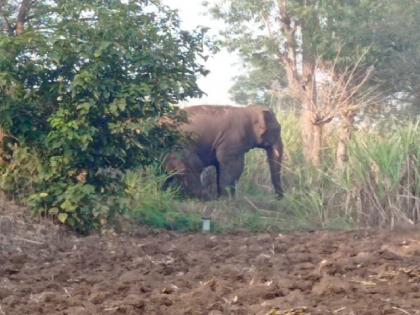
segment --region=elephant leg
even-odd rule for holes
[[[203,192],[202,199],[205,200],[213,200],[217,198],[217,172],[216,167],[212,166],[207,166],[209,167],[204,168],[202,172],[200,177],[201,179],[202,188]]]
[[[244,155],[239,156],[225,157],[218,161],[217,174],[218,184],[217,190],[219,196],[234,196],[237,182],[242,174],[244,167]]]
[[[184,191],[186,192],[188,196],[197,198],[202,199],[203,197],[203,188],[201,180],[201,174],[204,168],[203,164],[196,154],[193,152],[189,152],[186,156],[184,160],[184,164],[186,165],[186,170],[182,176],[183,182]]]

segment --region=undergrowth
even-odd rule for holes
[[[200,228],[201,218],[197,213],[187,213],[173,206],[177,198],[178,192],[172,188],[165,190],[161,190],[166,179],[166,175],[156,175],[157,172],[150,167],[147,171],[129,171],[124,177],[124,183],[126,188],[124,194],[121,198],[121,205],[124,210],[123,214],[140,224],[144,224],[156,228],[160,228],[181,231],[195,231]]]
[[[349,145],[349,161],[344,170],[334,167],[335,155],[334,137],[328,138],[323,151],[323,166],[317,170],[305,162],[302,150],[303,146],[300,138],[297,117],[292,115],[281,115],[282,128],[286,159],[283,164],[283,178],[286,194],[284,199],[278,203],[278,212],[293,214],[292,225],[297,223],[301,226],[320,228],[381,227],[393,227],[398,224],[414,224],[419,220],[420,210],[420,124],[408,121],[404,123],[383,122],[384,128],[380,125],[373,129],[356,131]],[[264,208],[264,197],[271,192],[270,176],[263,152],[253,151],[247,157],[247,166],[239,185],[241,194],[253,199],[257,208]]]
[[[140,170],[131,170],[121,175],[123,191],[117,191],[112,195],[104,195],[96,202],[108,209],[106,219],[112,226],[113,214],[123,215],[135,222],[157,228],[181,231],[200,231],[202,216],[210,216],[212,220],[212,230],[219,233],[242,230],[275,232],[320,229],[346,229],[362,227],[393,227],[399,224],[412,224],[417,223],[420,213],[420,123],[389,124],[385,130],[379,126],[374,129],[356,131],[349,145],[349,160],[345,169],[334,168],[335,151],[333,137],[325,144],[324,163],[319,170],[309,166],[304,160],[297,116],[281,114],[280,118],[285,146],[285,160],[283,164],[283,182],[286,196],[278,201],[273,194],[265,152],[261,150],[254,150],[246,155],[246,167],[239,181],[235,200],[223,199],[206,202],[190,199],[183,199],[175,188],[162,189],[167,175],[160,175],[155,166]],[[24,148],[18,148],[8,166],[2,166],[0,181],[1,189],[21,202],[28,202],[28,196],[32,195],[40,177],[40,165],[36,155]],[[89,191],[86,196],[76,190],[70,197],[89,197]],[[53,216],[55,212],[50,210],[45,212]],[[37,196],[42,199],[48,196]]]

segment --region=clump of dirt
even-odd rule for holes
[[[167,232],[144,231],[136,235],[114,234],[79,237],[48,222],[26,222],[23,215],[15,215],[12,210],[3,208],[0,212],[0,315],[19,314],[207,314],[215,315],[226,314],[290,315],[307,314],[367,315],[384,314],[420,314],[420,232],[415,230],[387,232],[382,231],[322,232],[291,234],[259,234],[239,233],[226,235],[178,234]]]

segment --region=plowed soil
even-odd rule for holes
[[[259,234],[241,233],[225,235],[179,234],[138,229],[134,234],[114,234],[79,237],[48,222],[29,223],[23,218],[0,209],[0,315],[49,314],[216,314],[324,314],[367,314],[420,314],[420,232],[415,230],[395,231],[320,232],[288,234]]]

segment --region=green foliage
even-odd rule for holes
[[[35,188],[39,183],[39,177],[42,170],[42,166],[41,161],[35,153],[30,151],[27,147],[16,147],[14,150],[9,162],[0,166],[0,189],[5,192],[10,196],[21,200],[27,195],[35,192]]]
[[[245,63],[248,66],[246,72],[234,78],[235,82],[228,92],[232,95],[234,101],[239,104],[260,104],[269,106],[277,104],[280,100],[279,95],[281,89],[286,87],[287,85],[286,75],[282,66],[269,55],[255,53],[250,56]]]
[[[200,30],[191,33],[180,30],[180,22],[175,12],[155,2],[141,1],[66,0],[62,1],[38,1],[25,31],[21,36],[0,33],[0,128],[14,139],[19,146],[27,149],[39,158],[42,169],[29,202],[37,210],[56,217],[84,233],[114,213],[115,201],[111,196],[124,189],[119,179],[103,175],[112,170],[123,171],[134,167],[150,165],[174,144],[178,136],[158,123],[162,115],[173,115],[172,105],[186,98],[201,95],[194,76],[206,73],[200,62],[205,44],[204,33]]]
[[[418,200],[420,189],[420,159],[420,139],[420,125],[412,123],[402,126],[396,126],[389,122],[386,133],[357,134],[350,148],[350,159],[348,168],[342,182],[346,189],[349,200],[346,211],[355,214],[354,218],[359,224],[378,225],[393,225],[397,222],[414,222],[419,219],[420,207]]]
[[[390,93],[401,92],[396,95],[392,95],[397,99],[411,105],[407,107],[408,111],[419,113],[420,109],[419,103],[420,91],[419,87],[420,55],[420,36],[419,32],[415,31],[420,20],[420,3],[415,1],[403,0],[396,1],[388,0],[383,3],[381,12],[382,18],[376,23],[371,26],[372,32],[364,32],[364,41],[372,43],[372,51],[367,62],[376,64],[376,75],[374,79],[381,83],[381,86]]]
[[[278,94],[280,87],[284,86],[284,75],[279,77],[287,65],[282,62],[282,55],[287,53],[286,40],[294,35],[297,55],[315,58],[318,63],[326,65],[337,62],[337,71],[355,63],[361,55],[365,55],[359,68],[376,66],[369,83],[379,88],[385,96],[394,97],[418,107],[419,89],[419,77],[420,39],[417,30],[420,19],[420,3],[408,0],[396,0],[314,1],[289,0],[285,2],[285,9],[291,26],[300,25],[296,32],[289,32],[282,28],[280,9],[281,1],[237,0],[219,1],[214,5],[207,4],[212,15],[224,21],[226,26],[222,33],[224,45],[238,52],[242,59],[247,73],[237,77],[236,82],[231,91],[233,98],[241,103],[247,103],[256,101],[266,103],[269,99],[274,106],[277,101],[269,96]]]
[[[124,180],[126,188],[120,201],[122,206],[125,210],[126,215],[138,223],[148,225],[152,227],[159,228],[182,231],[196,231],[200,228],[201,220],[199,214],[190,214],[180,211],[176,206],[175,202],[177,191],[169,189],[162,191],[162,187],[167,177],[162,175],[156,175],[156,171],[149,169],[146,171],[130,171],[125,175]]]

